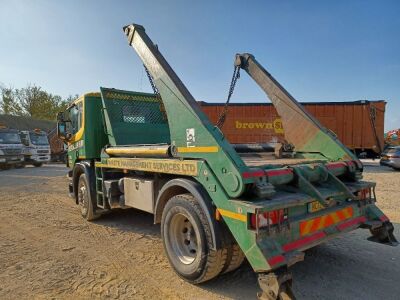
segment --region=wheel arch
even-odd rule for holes
[[[73,194],[74,195],[76,204],[78,204],[77,195],[77,190],[79,179],[81,175],[81,174],[85,174],[87,179],[90,186],[90,191],[91,199],[95,193],[95,176],[94,167],[93,167],[91,162],[89,161],[80,161],[76,163],[75,163],[72,174],[72,178]]]
[[[221,226],[218,226],[217,221],[213,216],[215,215],[215,208],[210,197],[203,187],[197,182],[193,180],[185,178],[174,178],[164,184],[159,193],[156,202],[154,212],[154,223],[156,224],[161,222],[162,215],[164,208],[166,204],[170,198],[179,194],[189,193],[193,195],[197,200],[199,204],[203,210],[210,225],[213,245],[212,250],[216,250],[222,248],[223,244],[221,241]]]

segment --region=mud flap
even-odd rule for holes
[[[393,232],[394,228],[392,223],[387,221],[388,222],[383,222],[381,227],[375,228],[370,228],[370,230],[372,234],[373,235],[367,239],[371,241],[391,246],[397,246],[398,242],[394,236]]]
[[[273,272],[267,273],[263,273],[258,275],[258,282],[262,292],[257,293],[258,299],[263,300],[270,300],[283,299],[292,300],[296,299],[293,293],[291,288],[292,282],[292,276],[290,272],[286,268],[282,268]]]
[[[72,170],[69,170],[67,175],[68,177],[68,185],[69,193],[69,197],[74,199],[75,197],[73,187],[73,180],[72,178],[73,174]]]

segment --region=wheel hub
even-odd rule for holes
[[[194,262],[199,252],[198,245],[198,235],[197,231],[193,225],[190,221],[185,215],[181,214],[175,214],[171,220],[170,229],[171,245],[175,254],[182,263],[186,264],[190,264]]]
[[[79,186],[78,193],[78,201],[81,208],[82,214],[84,214],[84,216],[87,212],[87,208],[86,201],[87,203],[86,194],[86,186],[83,184]]]

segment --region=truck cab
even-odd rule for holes
[[[8,128],[4,125],[0,125],[0,169],[9,169],[11,166],[22,167],[24,162],[24,157],[22,152],[23,150],[23,145],[22,145],[18,130]]]
[[[50,160],[50,147],[46,132],[39,129],[36,129],[31,131],[21,131],[20,134],[21,140],[24,146],[24,160],[25,164],[31,164],[36,167],[40,167],[44,163],[48,163]]]

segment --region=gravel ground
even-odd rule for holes
[[[236,271],[219,277],[208,283],[197,286],[189,284],[178,278],[170,267],[163,251],[159,225],[152,225],[152,216],[134,209],[112,213],[93,223],[86,222],[80,217],[78,208],[67,195],[66,169],[60,165],[48,165],[41,168],[30,168],[0,171],[0,202],[2,206],[0,213],[0,299],[79,299],[100,298],[123,299],[156,299],[160,298],[177,299],[254,299],[257,290],[256,277],[247,263]],[[360,229],[307,251],[305,261],[293,266],[294,290],[299,299],[399,299],[400,289],[400,247],[390,247],[366,241],[369,232]],[[400,173],[378,165],[377,161],[365,161],[365,180],[377,181],[378,204],[395,224],[395,235],[400,236],[399,190],[400,184]]]

